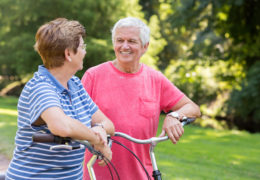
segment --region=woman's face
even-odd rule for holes
[[[134,27],[121,27],[116,30],[114,38],[114,49],[117,60],[122,63],[136,62],[140,62],[139,61],[141,57],[145,52],[147,48],[147,46],[144,46],[143,48],[142,43],[139,34],[140,34],[140,30],[138,28]]]
[[[82,70],[83,68],[83,60],[86,54],[86,44],[84,44],[84,41],[82,37],[80,37],[80,41],[79,45],[77,49],[77,53],[74,54],[73,52],[71,55],[71,59],[72,59],[71,63],[71,67],[75,67],[76,69],[76,71]]]

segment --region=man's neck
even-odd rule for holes
[[[140,70],[141,66],[141,64],[139,62],[135,63],[129,63],[125,64],[119,63],[119,62],[116,58],[113,62],[114,67],[116,67],[119,71],[127,73],[136,73]]]

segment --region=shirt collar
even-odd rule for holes
[[[68,91],[58,80],[54,77],[44,65],[39,65],[38,68],[38,73],[44,75],[48,77],[57,88],[60,93]],[[79,90],[79,88],[72,79],[72,78],[66,83],[68,83],[68,87],[69,91],[74,92],[78,90]]]

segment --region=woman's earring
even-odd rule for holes
[[[73,60],[69,57],[68,59],[70,63],[72,61]]]

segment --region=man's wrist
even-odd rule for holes
[[[178,112],[174,111],[175,112],[171,112],[166,115],[169,116],[170,116],[177,119],[178,120],[180,120],[180,116]]]
[[[186,116],[182,115],[179,113],[175,111],[173,112],[171,112],[166,115],[169,116],[170,116],[175,118],[180,121],[181,121],[187,118]]]

